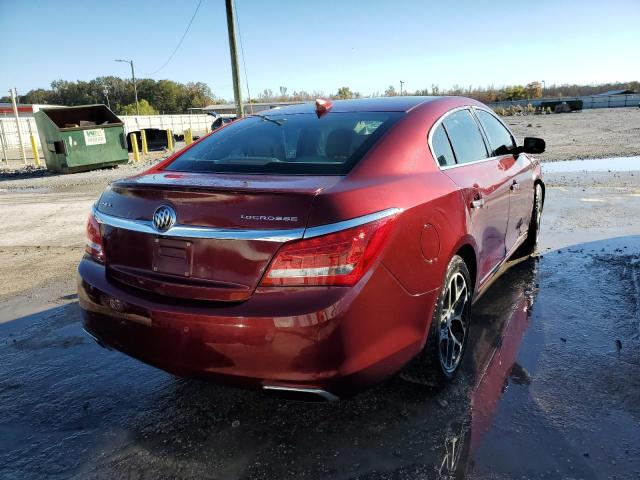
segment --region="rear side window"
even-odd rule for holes
[[[435,130],[432,137],[432,146],[436,159],[440,166],[447,166],[456,164],[455,157],[447,135],[442,124],[439,124]]]
[[[494,155],[505,155],[512,151],[516,146],[512,136],[502,123],[489,113],[482,110],[476,110],[476,114],[482,125],[487,135],[491,147],[493,151]]]
[[[478,124],[468,110],[460,110],[446,117],[443,122],[447,133],[451,142],[456,159],[458,163],[467,163],[484,159],[488,157],[488,153]]]
[[[367,112],[329,113],[318,118],[315,113],[281,114],[270,112],[266,114],[245,118],[214,133],[188,150],[164,169],[172,171],[283,174],[345,174],[364,156],[381,136],[404,114],[400,112]]]

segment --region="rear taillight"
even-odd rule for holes
[[[86,243],[85,250],[87,254],[97,261],[104,262],[104,251],[102,238],[99,224],[95,218],[93,212],[91,212],[87,221],[86,234]]]
[[[395,219],[395,215],[355,227],[316,237],[294,241],[286,244],[280,249],[263,278],[261,285],[266,286],[315,286],[319,285],[348,286],[354,285],[365,273],[382,250]]]

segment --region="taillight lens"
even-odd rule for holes
[[[104,251],[102,238],[99,225],[92,212],[89,216],[86,229],[86,242],[85,249],[86,253],[99,262],[104,262]]]
[[[261,285],[266,286],[316,286],[320,285],[345,286],[354,285],[364,274],[378,255],[383,249],[396,216],[395,215],[356,227],[325,235],[291,242],[286,244],[280,249],[263,278]]]

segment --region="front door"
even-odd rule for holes
[[[514,175],[511,183],[510,204],[509,220],[505,242],[506,246],[508,252],[512,253],[517,245],[524,237],[528,231],[533,208],[534,186],[532,171],[532,164],[526,154],[521,154],[512,161],[512,168]]]
[[[513,136],[500,120],[487,110],[476,109],[475,113],[480,122],[488,140],[489,146],[494,156],[499,159],[499,164],[509,179],[509,218],[505,240],[506,253],[512,253],[518,243],[524,236],[528,230],[533,204],[533,186],[532,163],[525,153],[514,157],[513,153],[516,146]]]

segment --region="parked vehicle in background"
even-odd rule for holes
[[[167,131],[162,129],[151,128],[144,129],[146,136],[148,149],[151,151],[164,149],[168,147],[167,136]],[[142,141],[141,130],[129,132],[127,135],[127,142],[128,150],[132,152],[132,135],[135,134],[137,139],[138,148],[141,152],[142,148]],[[175,133],[173,135],[173,142],[182,141],[185,137]]]
[[[148,171],[112,184],[99,198],[88,221],[86,254],[79,266],[79,296],[86,330],[99,342],[177,375],[204,376],[224,382],[297,396],[329,400],[356,392],[397,372],[413,382],[441,384],[455,376],[466,348],[472,302],[487,288],[510,256],[531,254],[536,246],[544,197],[540,166],[530,154],[544,152],[544,141],[528,137],[520,147],[506,126],[483,103],[460,97],[392,97],[296,105],[247,117],[200,140]]]
[[[234,121],[238,117],[234,116],[220,116],[215,119],[211,125],[211,131],[214,131],[223,126]]]

